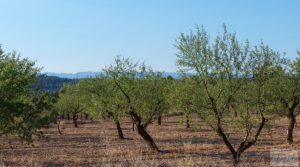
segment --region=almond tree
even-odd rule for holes
[[[157,120],[158,125],[161,125],[162,123],[162,119],[163,115],[168,113],[170,108],[170,104],[168,100],[168,95],[171,90],[170,91],[170,86],[174,80],[169,77],[165,78],[161,76],[159,76],[163,74],[159,74],[157,83],[156,87],[158,87],[158,90],[161,92],[162,96],[160,98],[159,106],[160,106],[158,111]]]
[[[16,136],[29,142],[32,142],[32,137],[37,136],[41,137],[42,135],[37,129],[48,127],[49,125],[54,119],[53,113],[51,112],[52,102],[51,97],[46,94],[37,91],[32,88],[41,69],[35,66],[35,62],[25,59],[21,58],[15,51],[11,53],[4,53],[0,46],[0,136],[5,135],[11,135]]]
[[[287,139],[288,143],[293,143],[293,133],[296,122],[296,117],[299,113],[300,95],[300,61],[299,57],[294,61],[293,62],[287,61],[285,63],[286,65],[278,69],[273,81],[274,95],[275,97],[280,103],[281,104],[278,111],[280,116],[284,116],[288,118],[289,122],[289,124],[287,130]],[[300,56],[300,54],[298,51],[298,56]]]
[[[117,131],[119,139],[124,139],[124,135],[121,127],[120,120],[124,114],[126,109],[125,101],[123,99],[122,95],[116,86],[113,82],[112,78],[101,75],[95,78],[91,78],[80,81],[80,85],[85,108],[89,114],[93,117],[98,117],[100,116],[104,118],[108,118],[113,120],[116,126]]]
[[[248,42],[244,44],[239,43],[235,34],[229,33],[224,25],[224,31],[222,36],[218,35],[214,41],[209,40],[208,35],[204,29],[197,27],[197,32],[186,35],[181,33],[175,46],[178,50],[177,58],[177,64],[181,71],[195,73],[196,82],[202,93],[203,100],[193,107],[198,114],[220,137],[232,155],[233,165],[236,166],[239,164],[241,154],[256,143],[261,133],[267,122],[266,113],[269,105],[267,97],[269,76],[269,69],[275,66],[274,60],[279,56],[269,48],[263,45],[251,51]],[[235,127],[236,131],[243,131],[244,137],[240,143],[234,143],[229,136],[230,132],[228,127]],[[239,112],[236,118],[232,112],[231,106],[235,106],[235,112]],[[237,148],[234,147],[238,144]]]
[[[157,115],[165,108],[166,102],[163,93],[163,91],[159,85],[161,73],[156,73],[152,71],[150,67],[147,67],[143,64],[134,63],[133,61],[128,58],[124,58],[116,57],[114,63],[104,70],[107,76],[112,78],[115,86],[117,87],[121,94],[127,105],[127,109],[126,113],[130,116],[133,122],[137,129],[138,134],[144,139],[150,148],[154,151],[159,151],[159,150],[153,139],[147,131],[146,129],[148,125],[152,123]]]
[[[190,128],[190,115],[195,112],[194,107],[198,101],[202,99],[198,96],[200,91],[196,86],[196,85],[193,78],[189,76],[184,76],[179,79],[174,81],[173,80],[171,87],[172,91],[169,92],[169,96],[170,104],[171,102],[173,108],[172,109],[182,113],[185,121],[186,128]]]
[[[80,113],[84,111],[84,107],[82,102],[81,95],[79,92],[78,84],[73,85],[69,84],[67,84],[60,90],[59,95],[58,102],[57,102],[55,107],[59,114],[71,114],[75,129],[76,128],[78,127],[78,118]]]

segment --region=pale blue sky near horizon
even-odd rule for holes
[[[186,33],[194,29],[196,24],[201,25],[213,36],[222,31],[222,24],[225,22],[230,32],[236,32],[239,39],[244,40],[249,39],[252,45],[257,45],[262,41],[278,52],[287,52],[287,57],[294,59],[296,55],[296,50],[300,48],[300,11],[300,0],[186,0],[78,0],[0,0],[0,14],[1,18],[0,25],[0,43],[5,51],[9,52],[14,49],[23,56],[37,61],[37,66],[43,67],[43,72],[58,72],[73,73],[83,71],[98,71],[113,62],[113,58],[117,55],[130,57],[134,60],[144,62],[152,66],[153,70],[163,70],[167,72],[175,72],[177,69],[175,65],[176,57],[175,40],[181,32]]]

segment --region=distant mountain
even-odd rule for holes
[[[102,73],[100,72],[86,72],[70,73],[59,73],[49,72],[44,73],[48,76],[53,76],[61,78],[74,79],[92,78],[96,77],[98,75]],[[164,77],[166,77],[170,76],[175,79],[178,79],[180,77],[179,73],[175,72],[165,72],[164,75]]]
[[[176,72],[166,72],[162,75],[165,77],[171,76],[171,77],[175,79],[179,79],[180,78],[180,74]]]

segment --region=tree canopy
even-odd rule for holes
[[[50,121],[53,116],[50,111],[51,106],[54,101],[50,95],[44,94],[33,89],[32,86],[35,82],[38,74],[40,70],[40,68],[35,67],[35,62],[31,61],[27,59],[23,59],[14,51],[11,53],[5,53],[0,47],[0,123],[0,135],[15,135],[19,137],[28,141],[31,141],[33,135],[37,135],[40,136],[41,134],[37,132],[37,129],[48,126],[51,121]]]

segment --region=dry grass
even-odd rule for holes
[[[144,142],[136,132],[132,131],[129,119],[122,120],[121,123],[126,140],[121,140],[117,139],[117,132],[112,121],[106,120],[100,120],[92,122],[89,121],[75,129],[70,121],[63,121],[63,135],[59,135],[56,125],[42,131],[49,137],[41,139],[34,139],[34,146],[25,144],[12,137],[4,137],[0,138],[1,145],[0,160],[0,166],[101,166],[116,166],[125,167],[134,166],[138,167],[147,166],[157,166],[161,164],[166,164],[169,166],[231,166],[231,156],[219,137],[207,126],[195,117],[192,121],[191,128],[187,129],[180,122],[181,117],[177,116],[172,117],[164,117],[161,127],[155,124],[149,126],[148,130],[155,140],[161,151],[160,153],[154,153],[149,150]],[[277,122],[272,131],[272,136],[271,138],[265,130],[259,143],[245,152],[242,156],[242,162],[241,166],[269,166],[270,152],[270,148],[284,148],[291,147],[284,142],[286,131],[287,121],[284,119]],[[293,146],[299,148],[300,132],[296,126],[295,133],[296,142]],[[238,135],[233,135],[230,139],[238,144],[239,139]],[[8,144],[9,139],[12,143],[12,150]]]

